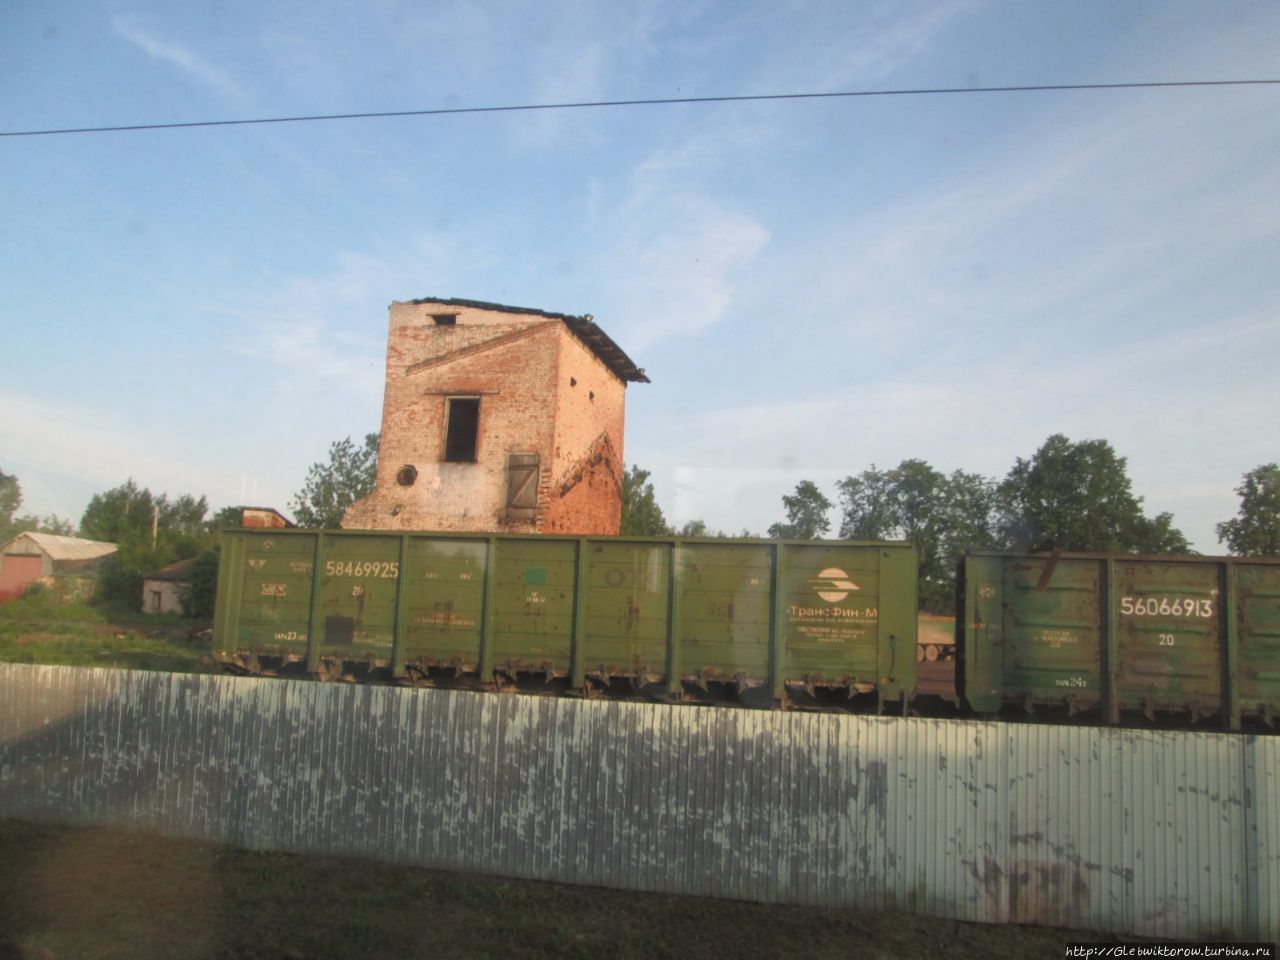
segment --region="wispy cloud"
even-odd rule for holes
[[[660,341],[692,335],[722,320],[733,301],[738,279],[768,242],[769,232],[747,215],[688,198],[666,209],[671,215],[662,227],[638,230],[606,255],[620,266],[611,285],[617,300],[610,313],[631,349],[642,350]]]
[[[880,3],[862,7],[856,23],[849,30],[831,30],[828,39],[813,51],[811,57],[800,67],[813,89],[841,89],[851,84],[878,82],[914,64],[929,51],[955,21],[984,4],[983,0],[930,0],[924,3]],[[855,7],[838,5],[834,8],[844,20]]]
[[[655,37],[668,17],[679,17],[679,11],[665,11],[651,3],[592,6],[572,0],[553,0],[535,5],[537,11],[523,27],[539,39],[525,48],[529,59],[513,67],[524,76],[522,101],[530,103],[580,102],[637,95],[635,84],[657,51]],[[518,152],[545,152],[562,146],[566,129],[573,128],[576,136],[590,138],[597,125],[607,119],[601,112],[540,111],[511,117],[512,145]]]
[[[732,123],[694,132],[646,153],[611,192],[595,180],[587,185],[587,204],[593,223],[607,223],[603,244],[594,252],[589,276],[599,290],[600,311],[630,350],[642,351],[666,341],[680,341],[705,330],[727,317],[741,284],[771,239],[770,229],[740,205],[718,197],[714,185],[717,173],[734,150],[754,135],[748,127]]]
[[[755,279],[752,274],[774,233],[768,223],[752,210],[749,196],[728,197],[722,181],[744,157],[765,157],[789,127],[770,111],[716,111],[648,152],[629,171],[611,205],[595,185],[589,198],[594,222],[612,217],[616,225],[595,261],[594,274],[605,293],[603,307],[631,349],[640,350],[702,332],[728,316],[742,287]],[[823,35],[817,51],[798,58],[791,48],[784,63],[751,70],[748,75],[768,76],[773,84],[788,82],[792,70],[801,70],[803,90],[885,75],[922,56],[955,19],[980,4],[972,0],[955,0],[902,11],[897,4],[881,4],[864,13],[857,43],[848,43],[848,30],[828,32],[845,38],[838,44]],[[827,248],[821,251],[804,250],[803,255],[823,264],[830,259],[830,224],[816,224],[813,233]],[[606,69],[595,47],[577,62],[598,78]],[[630,33],[651,36],[662,31],[662,21],[651,19],[630,23]],[[794,14],[822,34],[810,21],[822,16],[807,8]]]
[[[565,39],[565,45],[573,47],[573,55],[549,58],[540,65],[545,72],[530,90],[530,102],[548,104],[594,100],[604,97],[609,53],[607,44],[583,37],[577,40]],[[515,141],[517,146],[526,149],[543,149],[553,144],[567,118],[563,111],[542,111],[515,121]]]
[[[435,237],[424,234],[386,250],[339,252],[332,270],[326,274],[280,277],[275,287],[261,288],[238,300],[210,307],[212,313],[234,319],[233,349],[244,357],[268,360],[277,377],[298,375],[321,391],[339,389],[368,397],[380,396],[383,381],[388,291],[397,296],[417,295],[419,286],[427,276],[443,290],[451,289],[459,272],[454,248]]]
[[[1161,326],[1218,321],[1234,275],[1258,268],[1261,251],[1280,235],[1280,171],[1264,160],[1280,149],[1274,124],[1263,121],[1271,103],[1248,92],[1234,95],[1234,109],[1223,112],[1221,98],[1192,97],[1181,110],[1158,110],[1151,96],[1119,97],[1108,109],[1060,108],[1032,129],[988,146],[981,169],[958,166],[945,180],[878,209],[866,210],[786,250],[790,273],[803,278],[810,312],[851,317],[842,334],[884,361],[952,364],[964,353],[990,353],[995,344],[1008,356],[1088,349],[1101,334],[1118,343],[1149,335],[1151,303],[1161,302]],[[1179,292],[1196,288],[1199,300]]]
[[[365,394],[375,394],[380,387],[382,370],[379,360],[385,345],[379,335],[381,327],[370,321],[369,302],[391,287],[379,279],[389,272],[388,264],[373,257],[349,252],[338,255],[338,268],[331,276],[291,278],[278,290],[263,291],[243,302],[218,308],[213,311],[235,319],[238,327],[232,338],[233,349],[244,357],[271,360],[277,375],[300,374],[305,378]]]
[[[77,521],[91,496],[132,478],[155,492],[209,494],[231,500],[237,480],[214,457],[200,457],[198,449],[177,449],[171,437],[158,444],[151,424],[125,424],[99,410],[23,394],[0,393],[0,449],[17,453],[2,464],[6,472],[17,475],[23,487],[23,511],[42,514],[54,512]]]
[[[1280,353],[1280,303],[1273,308],[1231,323],[1161,335],[1140,351],[1101,349],[1088,355],[1043,360],[1032,372],[996,362],[940,380],[907,375],[782,402],[755,402],[692,413],[657,445],[649,437],[633,437],[633,447],[653,445],[642,461],[661,483],[681,521],[701,517],[714,526],[745,523],[759,530],[780,517],[779,497],[801,479],[818,480],[834,498],[834,480],[877,463],[884,468],[921,455],[941,470],[967,469],[1000,479],[1018,456],[1029,457],[1050,433],[1062,432],[1076,440],[1106,438],[1129,463],[1129,475],[1148,512],[1173,511],[1176,522],[1202,551],[1217,549],[1212,525],[1233,515],[1237,504],[1232,489],[1243,472],[1274,457],[1273,425],[1280,416],[1280,400],[1268,380],[1253,371]],[[1205,367],[1205,357],[1239,357],[1237,369]]]
[[[244,99],[246,95],[242,87],[223,71],[208,62],[177,42],[161,38],[129,17],[116,16],[111,24],[118,35],[152,58],[176,67],[190,79],[238,99]]]

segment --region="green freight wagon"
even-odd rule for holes
[[[215,655],[228,669],[260,673],[299,672],[318,677],[428,683],[471,680],[492,687],[535,679],[571,694],[620,690],[679,698],[716,692],[770,703],[872,693],[906,706],[915,685],[916,595],[914,546],[897,542],[778,541],[339,531],[249,530],[223,534],[214,633]]]
[[[1151,718],[1164,711],[1196,718],[1214,716],[1238,730],[1243,716],[1270,722],[1280,714],[1280,561],[1263,559],[1079,554],[1014,555],[971,553],[961,560],[958,611],[959,684],[971,710],[992,714],[1008,703],[1065,706],[1069,711],[1096,710],[1106,722],[1117,723],[1129,711]]]

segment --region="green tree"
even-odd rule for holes
[[[127,541],[120,544],[116,553],[109,557],[101,570],[96,598],[109,606],[126,609],[136,612],[142,609],[142,590],[145,573],[167,565],[171,561],[164,551],[151,549],[148,544]]]
[[[149,541],[153,514],[159,503],[149,489],[140,487],[130,478],[119,486],[91,498],[81,519],[80,528],[82,535],[89,539],[116,543]]]
[[[675,531],[676,535],[683,537],[696,537],[730,539],[740,538],[759,539],[758,535],[751,532],[745,528],[739,534],[732,534],[722,530],[712,530],[704,520],[696,519],[687,522]]]
[[[215,512],[204,524],[206,545],[211,547],[215,550],[219,549],[223,532],[228,529],[243,527],[243,507],[233,505],[224,507]]]
[[[22,502],[21,486],[16,476],[8,475],[0,471],[0,543],[24,532],[33,531],[72,537],[76,533],[74,523],[55,514],[40,516],[32,514],[17,515],[17,510]]]
[[[14,534],[25,531],[33,531],[63,536],[76,536],[76,526],[71,520],[63,518],[54,513],[43,516],[31,515],[24,515],[16,518]]]
[[[873,464],[856,477],[850,476],[837,483],[838,495],[842,503],[841,538],[879,540],[900,537],[901,524],[894,486],[894,471],[880,470]]]
[[[652,485],[649,481],[650,472],[633,465],[623,475],[621,521],[620,530],[622,534],[636,536],[659,536],[668,535],[672,532],[659,505]]]
[[[16,476],[6,474],[0,470],[0,542],[6,541],[21,530],[16,529],[15,514],[22,501],[21,487]]]
[[[1235,491],[1241,498],[1238,516],[1230,520],[1217,524],[1218,540],[1226,543],[1233,554],[1244,556],[1280,556],[1280,467],[1275,463],[1261,465],[1246,473]]]
[[[1149,554],[1185,554],[1194,552],[1190,543],[1181,531],[1172,526],[1172,513],[1163,512],[1152,518],[1141,517],[1135,525],[1131,549],[1136,553]]]
[[[184,494],[169,502],[163,494],[158,500],[160,508],[160,524],[176,537],[199,538],[207,533],[207,524],[205,518],[208,508],[207,499],[203,496],[196,498]]]
[[[92,497],[81,519],[80,530],[83,537],[117,543],[118,550],[103,569],[99,595],[106,603],[134,610],[140,609],[143,574],[174,562],[194,556],[209,546],[210,540],[204,519],[207,508],[207,498],[182,495],[171,501],[165,494],[156,495],[130,479],[122,485]],[[156,540],[152,540],[153,518],[156,530]]]
[[[363,445],[358,447],[348,437],[331,445],[328,462],[317,462],[309,468],[302,488],[290,502],[297,524],[302,527],[338,528],[347,508],[372,491],[376,484],[377,461],[380,435],[376,432],[365,435]]]
[[[243,526],[243,507],[233,505],[221,508],[206,522],[206,531],[216,538],[224,530],[230,528],[237,528]]]
[[[833,504],[812,481],[805,480],[798,483],[793,494],[782,497],[787,519],[785,523],[775,523],[768,528],[768,537],[776,539],[818,539],[829,531],[831,524],[827,515]]]
[[[943,541],[944,549],[952,570],[963,553],[969,549],[998,549],[1004,546],[997,529],[997,488],[994,481],[977,474],[956,470],[948,477],[946,489],[946,523]]]
[[[191,569],[188,589],[183,597],[184,615],[200,619],[209,619],[213,617],[216,598],[219,554],[215,551],[207,550],[197,555]]]
[[[1018,550],[1059,549],[1074,551],[1144,552],[1186,551],[1187,539],[1172,526],[1172,516],[1163,513],[1151,521],[1142,514],[1142,499],[1132,493],[1125,460],[1104,439],[1073,442],[1059,433],[1049,437],[1029,461],[1019,457],[998,490],[1003,535],[1011,547]]]
[[[920,459],[908,459],[889,471],[873,467],[838,483],[842,508],[841,537],[853,539],[902,539],[911,541],[917,549],[919,602],[922,609],[945,614],[953,612],[956,561],[967,548],[995,546],[994,525],[994,484],[982,476],[958,470],[947,476]]]
[[[165,494],[153,495],[150,490],[129,479],[123,484],[91,498],[80,523],[81,534],[87,538],[117,543],[151,544],[153,522],[156,530],[156,546],[161,552],[173,554],[173,559],[184,559],[195,555],[203,545],[207,533],[204,520],[208,507],[206,498],[183,495],[171,501]]]

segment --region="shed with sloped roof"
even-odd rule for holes
[[[143,580],[142,609],[144,613],[158,614],[167,613],[179,614],[184,612],[184,601],[189,592],[192,571],[196,562],[195,557],[176,562],[158,570],[146,573]]]
[[[13,599],[20,596],[32,582],[39,578],[58,574],[85,573],[94,569],[118,550],[115,544],[99,541],[28,531],[14,537],[0,546],[0,601]]]

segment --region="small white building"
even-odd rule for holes
[[[20,597],[30,584],[40,578],[61,574],[82,573],[88,575],[109,556],[117,552],[116,544],[36,532],[23,532],[0,546],[0,602]]]
[[[143,582],[142,611],[149,614],[173,613],[178,614],[183,613],[183,599],[189,589],[192,569],[196,560],[192,558],[174,563],[159,570],[145,574]]]

